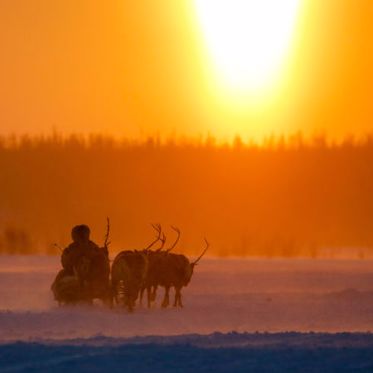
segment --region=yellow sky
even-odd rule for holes
[[[373,131],[373,0],[302,0],[288,54],[283,62],[281,77],[265,98],[237,97],[224,89],[217,79],[193,1],[189,0],[109,0],[104,2],[95,0],[15,0],[0,2],[0,133],[49,133],[54,129],[64,133],[75,132],[101,132],[123,136],[136,137],[149,134],[198,136],[210,133],[220,137],[231,137],[238,133],[244,138],[283,133],[287,134],[300,130],[306,133],[325,132],[334,137]]]

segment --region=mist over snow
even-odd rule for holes
[[[183,289],[184,309],[169,308],[165,310],[160,308],[163,289],[158,289],[157,308],[138,307],[133,314],[128,314],[125,310],[117,308],[110,310],[97,303],[93,308],[75,307],[57,307],[50,290],[50,285],[60,265],[58,257],[36,256],[1,256],[0,263],[0,341],[39,339],[57,339],[86,338],[99,335],[118,337],[126,337],[156,335],[165,336],[195,333],[208,334],[215,332],[267,332],[300,331],[338,332],[355,331],[364,332],[373,330],[373,261],[315,260],[297,260],[275,259],[271,260],[231,259],[205,259],[197,267],[190,285]]]
[[[197,266],[191,283],[183,292],[185,308],[181,309],[159,309],[163,289],[158,292],[157,307],[150,309],[138,307],[132,315],[121,309],[108,309],[98,303],[91,307],[58,307],[52,298],[50,285],[60,265],[58,257],[36,256],[0,256],[0,372],[64,372],[68,369],[75,372],[193,372],[302,372],[373,372],[373,366],[373,290],[373,261],[363,260],[350,261],[340,260],[301,260],[205,259]]]

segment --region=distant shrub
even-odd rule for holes
[[[323,135],[307,139],[300,133],[290,136],[270,136],[260,144],[238,136],[230,142],[220,142],[212,136],[196,139],[151,137],[135,141],[100,135],[83,136],[79,135],[63,136],[55,133],[50,136],[0,137],[0,218],[12,217],[13,226],[0,226],[0,251],[4,253],[30,253],[41,247],[44,253],[59,254],[60,250],[52,244],[56,242],[62,247],[68,244],[71,226],[84,223],[91,225],[93,238],[98,241],[105,235],[105,218],[109,215],[113,224],[112,250],[140,247],[149,240],[152,234],[149,223],[177,224],[183,231],[179,250],[191,256],[199,252],[202,238],[205,234],[211,243],[210,255],[225,256],[281,256],[338,257],[373,258],[373,171],[373,135],[360,139],[349,137],[339,143],[331,142]]]
[[[0,252],[8,254],[24,254],[31,253],[35,252],[35,248],[33,244],[32,240],[29,234],[24,230],[19,228],[11,227],[7,227],[2,233],[0,237]]]

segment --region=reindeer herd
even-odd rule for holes
[[[146,291],[147,305],[150,308],[155,301],[158,287],[164,287],[164,297],[161,305],[164,308],[168,307],[170,302],[170,289],[175,288],[174,307],[183,307],[182,300],[181,290],[188,285],[192,277],[194,268],[206,252],[210,244],[205,240],[206,246],[201,254],[196,260],[192,262],[184,255],[171,252],[176,246],[179,241],[180,235],[180,230],[175,227],[171,227],[177,234],[177,238],[169,248],[164,249],[166,238],[162,230],[160,225],[152,225],[157,232],[157,238],[152,242],[144,250],[126,250],[119,253],[115,258],[111,267],[111,289],[114,303],[127,308],[130,312],[134,309],[137,299],[142,303],[143,296]],[[151,248],[160,241],[160,247],[156,249]]]
[[[165,248],[166,238],[159,224],[151,225],[157,233],[156,237],[146,248],[138,250],[125,250],[118,253],[110,265],[108,253],[110,224],[108,219],[108,228],[103,251],[95,260],[88,260],[84,257],[78,261],[74,267],[74,276],[64,276],[64,270],[60,271],[51,287],[55,299],[60,305],[65,304],[90,303],[95,299],[100,299],[111,307],[116,306],[126,308],[130,313],[134,310],[137,300],[140,305],[146,292],[147,307],[151,308],[156,300],[157,290],[160,287],[164,288],[164,296],[161,305],[164,308],[168,307],[170,302],[170,289],[175,288],[174,307],[183,307],[181,290],[188,285],[191,280],[194,268],[209,248],[209,244],[205,238],[205,247],[200,255],[195,261],[191,261],[184,255],[172,252],[180,240],[180,229],[172,227],[178,236],[170,247]],[[154,249],[156,244],[161,244],[158,248]]]

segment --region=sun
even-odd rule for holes
[[[223,80],[228,87],[237,91],[254,94],[266,89],[275,81],[279,74],[283,60],[288,50],[293,32],[300,0],[194,0],[198,18],[208,50],[216,69],[219,79]]]

